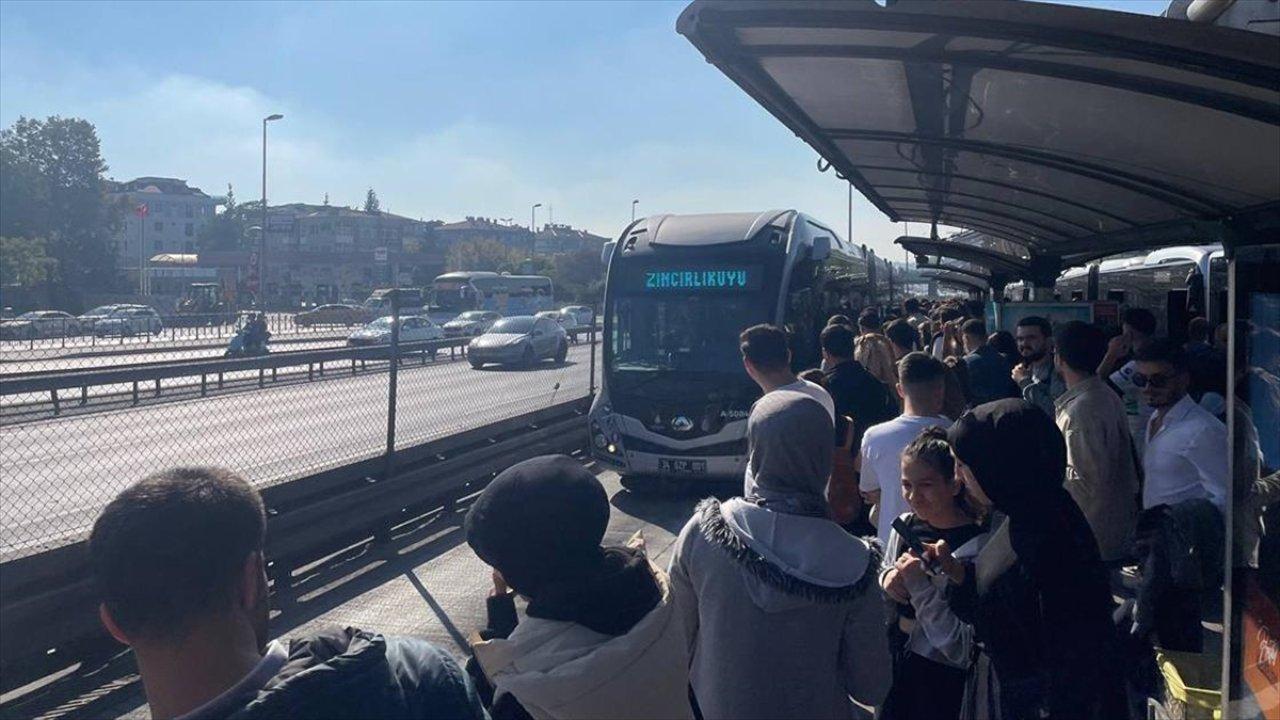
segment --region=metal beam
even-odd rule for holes
[[[1188,212],[1224,214],[1230,211],[1229,207],[1208,198],[1198,196],[1182,188],[1109,167],[1043,151],[969,139],[930,137],[895,131],[829,128],[822,131],[832,139],[860,140],[908,145],[937,146],[956,151],[1006,158],[1053,169],[1102,182],[1153,198]]]

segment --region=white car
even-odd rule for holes
[[[476,310],[464,312],[442,325],[446,337],[475,337],[484,333],[503,316],[497,312]]]
[[[444,330],[425,316],[408,316],[400,318],[400,326],[399,343],[407,343],[444,339]],[[373,321],[351,334],[347,342],[348,346],[369,346],[390,344],[394,319],[390,316],[385,316]]]
[[[15,318],[0,322],[0,339],[19,340],[41,338],[71,336],[80,334],[80,324],[77,318],[65,312],[59,311],[31,311],[20,315]]]
[[[119,305],[105,316],[93,322],[93,332],[97,337],[113,336],[130,336],[150,333],[157,335],[163,331],[163,322],[155,309],[149,306],[135,305]]]
[[[574,305],[561,308],[559,312],[563,315],[573,318],[576,327],[590,327],[595,322],[594,311],[590,306]]]

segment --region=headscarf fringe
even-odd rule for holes
[[[744,543],[727,523],[722,515],[720,502],[714,498],[706,498],[698,504],[694,514],[699,517],[700,530],[707,542],[729,555],[747,572],[770,586],[787,594],[818,603],[835,604],[859,598],[876,580],[882,560],[882,548],[877,538],[867,537],[860,538],[867,545],[871,557],[863,576],[853,584],[837,587],[820,586],[794,577],[766,560]]]

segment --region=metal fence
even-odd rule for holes
[[[222,361],[222,344],[210,349],[195,345],[218,327],[206,325],[199,336],[189,327],[149,353],[113,354],[98,344],[74,357],[30,358],[35,346],[0,345],[0,562],[83,539],[100,509],[122,488],[152,472],[179,465],[220,465],[239,471],[261,488],[360,461],[383,457],[387,473],[395,472],[395,454],[407,448],[594,393],[597,343],[594,326],[566,332],[564,360],[542,359],[535,363],[472,368],[465,350],[466,341],[422,341],[406,335],[403,344],[348,348],[344,332],[334,342],[292,346],[272,336],[272,354],[256,359]],[[32,393],[32,386],[63,388]],[[287,321],[275,320],[277,329],[291,327]]]

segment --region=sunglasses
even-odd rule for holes
[[[1154,388],[1160,389],[1165,387],[1174,379],[1174,375],[1161,373],[1151,375],[1147,375],[1139,372],[1134,374],[1130,379],[1136,387],[1143,388],[1149,385]]]

